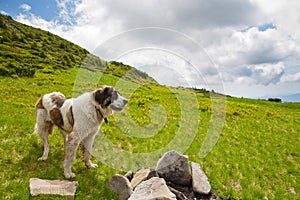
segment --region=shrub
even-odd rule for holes
[[[281,102],[283,101],[279,98],[268,98],[268,101],[275,102]]]
[[[12,71],[4,66],[1,66],[0,64],[0,76],[10,76],[11,72]]]
[[[7,28],[3,19],[1,17],[0,19],[0,28],[6,29]]]

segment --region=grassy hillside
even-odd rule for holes
[[[82,60],[88,55],[88,51],[59,37],[48,32],[30,27],[14,21],[11,17],[0,15],[0,54],[1,52],[0,61],[0,75],[9,76],[13,75],[24,76],[33,76],[36,70],[42,70],[50,72],[53,70],[62,69],[68,69],[80,65]]]
[[[131,67],[117,62],[107,62],[91,54],[86,50],[49,32],[34,28],[14,21],[11,17],[0,14],[0,76],[21,77],[33,77],[37,71],[43,73],[50,74],[70,69],[76,67],[82,67],[93,71],[97,70],[120,77],[127,73],[129,73],[132,80],[130,81],[141,82],[156,82],[146,74]]]
[[[50,48],[46,51],[53,56],[48,63],[44,63],[33,69],[34,73],[26,74],[26,67],[34,63],[39,63],[40,56],[32,53],[32,48],[26,49],[19,46],[11,46],[13,40],[0,43],[2,61],[0,65],[2,76],[0,76],[0,186],[0,197],[6,199],[67,199],[62,197],[50,196],[29,197],[29,179],[33,177],[49,179],[64,179],[63,172],[63,140],[58,130],[49,137],[51,147],[48,160],[44,162],[38,161],[43,151],[43,145],[41,139],[33,133],[35,118],[34,104],[41,95],[53,91],[60,91],[68,97],[75,96],[95,88],[100,84],[106,84],[116,86],[124,96],[130,100],[126,110],[109,118],[109,124],[104,124],[96,139],[93,160],[100,166],[96,169],[86,169],[80,158],[80,151],[73,165],[73,170],[76,174],[75,178],[79,183],[76,194],[76,199],[118,199],[106,187],[107,182],[114,173],[126,173],[123,169],[143,166],[148,167],[155,167],[150,159],[145,159],[144,155],[152,155],[157,159],[166,149],[171,148],[181,149],[192,161],[200,163],[207,175],[211,183],[213,191],[223,199],[300,199],[300,185],[299,181],[300,173],[300,104],[270,102],[261,100],[242,99],[227,97],[225,102],[226,106],[225,123],[217,143],[209,154],[203,158],[199,158],[199,152],[214,116],[214,107],[210,92],[203,90],[196,91],[189,89],[164,87],[153,82],[151,78],[142,73],[120,63],[113,62],[108,63],[86,53],[82,50],[81,54],[70,53],[76,58],[71,67],[53,67],[55,61],[58,65],[61,59],[54,55],[59,48],[51,53]],[[1,34],[8,31],[13,32],[9,23],[13,23],[10,18],[1,16],[0,27]],[[11,61],[17,68],[6,67]],[[214,101],[222,100],[222,96],[215,96]],[[16,60],[21,53],[25,56],[20,60]],[[19,48],[18,56],[14,57],[17,48]],[[17,23],[19,27],[31,28]],[[25,73],[19,73],[18,68],[22,69]],[[57,37],[45,32],[52,37]],[[31,61],[27,55],[31,55]]]

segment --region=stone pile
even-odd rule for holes
[[[124,175],[115,174],[110,180],[108,186],[112,191],[118,194],[120,200],[177,200],[175,199],[184,200],[206,199],[208,200],[219,199],[216,195],[212,194],[210,184],[207,177],[198,163],[190,162],[187,156],[180,154],[173,150],[166,153],[158,160],[156,169],[141,169],[134,174],[131,170]]]

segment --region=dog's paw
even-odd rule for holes
[[[98,165],[91,162],[91,160],[89,160],[85,162],[86,167],[89,168],[97,168],[98,166]]]
[[[43,161],[47,160],[47,157],[45,156],[43,156],[38,159],[39,161]]]
[[[97,168],[98,166],[99,165],[95,164],[92,163],[90,167],[91,168]]]
[[[90,168],[97,168],[99,166],[96,164],[90,163],[85,165],[87,166],[85,167]]]
[[[75,177],[75,174],[72,172],[67,172],[69,173],[65,172],[64,174],[67,179],[70,179]]]

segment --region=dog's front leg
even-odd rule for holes
[[[79,138],[77,133],[73,132],[67,136],[65,143],[65,150],[64,167],[64,174],[66,178],[71,178],[75,177],[75,174],[73,173],[71,169],[73,160],[74,160],[75,154],[80,142],[80,138]]]
[[[97,168],[98,166],[97,164],[93,164],[90,159],[90,157],[94,140],[95,136],[96,136],[97,132],[93,133],[92,133],[87,136],[82,142],[81,151],[82,149],[83,157],[83,161],[85,164],[87,168]]]

